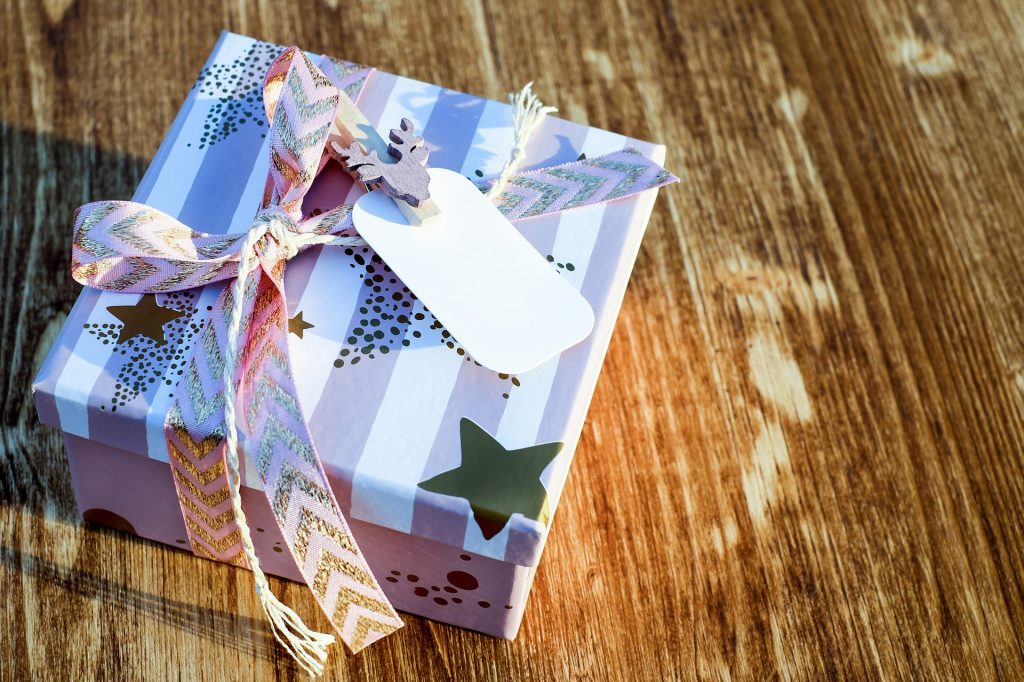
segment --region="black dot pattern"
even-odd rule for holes
[[[454,596],[471,592],[479,596],[477,590],[484,591],[477,577],[468,571],[465,564],[461,564],[462,568],[447,572],[443,587],[438,585],[431,585],[429,589],[422,585],[417,585],[411,589],[415,596],[423,598],[432,596],[432,601],[439,606],[446,606],[450,604],[460,605],[464,601],[462,596]],[[392,570],[385,580],[391,583],[399,583],[402,572],[398,570]],[[409,583],[419,583],[421,576],[414,574],[409,574],[405,576]],[[476,600],[475,605],[480,608],[490,608],[491,603],[485,600]],[[471,557],[466,554],[460,554],[458,558],[465,562],[471,561]],[[512,605],[506,605],[506,609],[511,609]],[[474,603],[474,599],[470,599],[470,604]]]
[[[410,347],[441,344],[483,370],[482,365],[471,358],[453,336],[424,306],[416,306],[417,297],[397,277],[386,263],[368,247],[346,247],[345,254],[350,258],[349,267],[358,271],[363,285],[356,314],[334,364],[336,368],[348,367],[386,355],[403,347]],[[521,385],[519,378],[503,373],[494,373],[501,383],[504,398],[508,399],[511,390]]]
[[[567,271],[572,272],[576,269],[574,264],[570,262],[565,262],[565,263],[556,261],[555,257],[550,254],[546,256],[546,260],[550,263],[555,264],[559,271]]]
[[[87,323],[82,326],[86,331],[105,345],[115,345],[114,352],[124,357],[109,404],[110,411],[114,412],[138,397],[154,390],[161,380],[169,386],[176,385],[183,374],[195,337],[202,331],[202,326],[194,321],[196,294],[189,290],[162,295],[158,301],[159,305],[187,313],[183,316],[164,324],[163,330],[167,343],[161,344],[144,335],[136,335],[120,343],[116,343],[123,325],[119,323]],[[107,404],[100,407],[106,411]]]
[[[246,53],[230,62],[215,62],[202,69],[193,89],[197,89],[200,95],[217,99],[205,117],[202,135],[195,145],[201,150],[222,141],[238,130],[240,126],[251,125],[268,129],[262,95],[262,85],[268,67],[282,51],[280,46],[264,42],[255,42]],[[265,131],[260,137],[267,136]]]

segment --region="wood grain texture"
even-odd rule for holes
[[[3,88],[0,133],[0,377],[3,455],[0,459],[0,679],[300,679],[300,674],[272,642],[244,572],[78,521],[59,435],[36,424],[29,383],[77,293],[67,270],[72,210],[86,200],[129,197],[222,27],[343,57],[497,99],[528,80],[568,118],[671,144],[667,165],[684,179],[659,197],[519,638],[511,643],[411,617],[405,630],[354,658],[332,653],[332,679],[1021,679],[1024,675],[1024,153],[1024,5],[1006,0],[696,0],[641,3],[447,0],[425,3],[256,2],[171,4],[12,0],[0,9]],[[316,622],[317,606],[303,587],[275,580],[275,591]]]

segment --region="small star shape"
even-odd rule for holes
[[[508,450],[492,436],[468,418],[463,418],[460,423],[461,463],[459,467],[440,474],[418,484],[420,488],[435,493],[464,498],[469,502],[475,519],[485,539],[490,540],[506,526],[512,514],[517,513],[546,524],[549,516],[547,492],[540,480],[541,473],[563,448],[563,442],[552,442],[515,450]]]
[[[168,343],[163,330],[163,325],[184,316],[186,312],[160,306],[157,302],[155,294],[144,294],[135,305],[107,306],[107,311],[120,320],[123,325],[120,331],[117,343],[121,343],[139,335],[147,337],[160,345]]]
[[[303,338],[305,330],[316,326],[303,320],[303,311],[299,311],[293,318],[289,319],[288,326],[289,332],[295,334],[299,339]]]

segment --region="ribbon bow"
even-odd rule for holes
[[[252,454],[271,506],[298,567],[343,641],[355,652],[403,625],[362,557],[327,480],[299,404],[287,346],[287,307],[283,279],[285,262],[313,244],[353,245],[362,241],[339,233],[352,225],[348,205],[303,220],[301,202],[325,160],[324,149],[339,101],[338,91],[298,48],[290,48],[271,65],[264,84],[264,100],[270,123],[270,170],[264,208],[257,214],[247,233],[226,236],[197,233],[161,211],[133,202],[97,202],[80,207],[76,217],[72,267],[74,279],[86,285],[124,292],[151,293],[181,290],[234,279],[218,298],[200,342],[178,385],[165,422],[168,450],[192,548],[198,554],[253,569],[256,590],[279,642],[309,671],[319,673],[333,636],[310,631],[291,609],[274,597],[257,559],[241,507],[236,416],[239,407],[248,451]]]
[[[163,293],[231,281],[221,292],[175,392],[164,426],[174,481],[194,553],[252,569],[256,591],[280,644],[310,673],[321,674],[332,635],[310,631],[295,612],[275,598],[259,565],[241,506],[237,424],[238,418],[270,505],[301,574],[341,638],[353,652],[403,626],[364,559],[335,499],[303,416],[288,354],[284,263],[313,245],[363,245],[352,233],[350,204],[303,219],[301,202],[328,158],[325,148],[339,103],[340,93],[298,48],[288,48],[270,67],[264,83],[264,101],[270,125],[270,170],[262,208],[245,234],[213,235],[197,232],[158,210],[135,202],[103,201],[83,205],[76,213],[72,258],[72,276],[83,285],[129,293]],[[632,149],[605,156],[514,176],[495,201],[512,220],[629,195],[676,180],[671,174]]]

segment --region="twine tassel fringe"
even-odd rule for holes
[[[226,321],[229,342],[225,350],[223,380],[227,474],[231,501],[245,556],[254,579],[254,587],[277,640],[300,666],[313,677],[322,676],[329,646],[336,640],[333,635],[316,631],[308,627],[294,610],[281,602],[273,593],[256,555],[249,526],[241,504],[237,418],[235,408],[237,397],[235,374],[239,365],[239,346],[241,339],[241,319],[247,279],[258,263],[256,248],[260,240],[268,234],[286,250],[288,258],[294,257],[303,243],[350,243],[351,238],[316,235],[302,235],[288,230],[272,212],[264,225],[250,231],[241,249],[237,276],[231,287],[232,300]]]
[[[514,106],[513,123],[513,148],[499,176],[487,193],[487,197],[493,201],[500,196],[511,177],[515,174],[523,158],[527,141],[534,130],[547,114],[557,112],[558,108],[544,105],[541,101],[532,91],[532,81],[524,86],[521,91],[509,95],[509,101]]]
[[[312,630],[302,620],[295,611],[283,603],[270,591],[269,587],[264,590],[258,590],[262,607],[270,622],[275,638],[288,652],[297,663],[313,677],[317,677],[323,674],[325,661],[328,655],[328,647],[336,641],[333,635]]]

